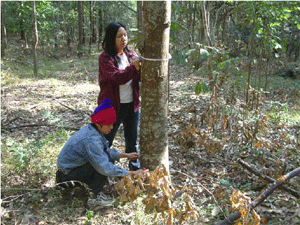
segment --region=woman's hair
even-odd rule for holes
[[[113,57],[118,61],[117,56],[116,58],[117,52],[115,41],[117,34],[119,28],[122,27],[126,30],[126,28],[122,23],[118,22],[114,22],[110,24],[109,24],[107,28],[106,29],[105,36],[102,45],[103,49]],[[130,52],[126,45],[124,50],[126,54],[127,53]]]

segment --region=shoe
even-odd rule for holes
[[[130,160],[129,163],[129,170],[131,171],[135,171],[140,169],[140,160],[138,159],[136,160]]]
[[[107,195],[106,196],[103,192],[99,192],[96,198],[89,198],[87,202],[88,207],[93,210],[98,210],[105,207],[113,206],[114,200],[111,196]]]

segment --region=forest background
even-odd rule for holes
[[[275,179],[299,167],[300,104],[300,65],[299,61],[300,43],[300,2],[279,2],[191,1],[172,1],[170,51],[172,57],[170,61],[169,126],[169,154],[172,185],[186,194],[188,199],[168,200],[169,208],[175,209],[181,217],[172,218],[174,223],[212,224],[222,220],[239,204],[243,213],[249,203],[266,190],[270,182],[266,176]],[[130,1],[45,1],[39,2],[19,1],[1,1],[1,220],[3,224],[138,224],[169,223],[173,211],[169,210],[165,215],[157,210],[147,211],[141,198],[116,208],[94,212],[86,209],[81,201],[76,198],[66,201],[54,187],[57,155],[64,144],[73,133],[89,122],[89,116],[95,107],[98,94],[98,57],[102,50],[101,45],[105,26],[114,21],[120,21],[125,24],[129,33],[130,46],[138,51],[142,42],[142,2]],[[288,190],[277,190],[256,208],[260,220],[251,214],[242,216],[245,223],[259,221],[263,224],[300,224],[299,176],[289,181]],[[262,174],[258,177],[241,165],[245,161]],[[114,147],[124,151],[124,142],[122,135],[118,135]]]

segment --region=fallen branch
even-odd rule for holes
[[[35,189],[25,188],[2,188],[1,191],[4,192],[11,192],[26,191],[40,191],[44,189],[39,188]]]
[[[243,167],[247,169],[247,170],[260,177],[267,181],[272,182],[276,182],[276,180],[266,175],[265,175],[261,172],[254,168],[253,167],[242,160],[241,159],[237,159],[237,162]],[[280,188],[286,191],[297,198],[299,198],[300,196],[300,194],[296,191],[286,186],[282,185]]]
[[[273,184],[263,193],[256,198],[250,205],[250,212],[256,207],[262,203],[267,197],[273,193],[275,189],[276,189],[282,185],[290,179],[300,174],[300,167],[296,169],[285,175],[281,177]],[[240,211],[236,211],[224,220],[217,224],[218,225],[228,225],[233,224],[233,222],[241,217],[241,215]]]
[[[54,99],[55,101],[56,102],[65,107],[69,109],[78,113],[83,113],[77,110],[62,103]]]

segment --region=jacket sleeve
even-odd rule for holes
[[[107,151],[114,162],[115,161],[119,161],[120,159],[121,153],[115,149],[111,148],[113,149],[107,149]]]
[[[126,83],[132,79],[136,80],[140,80],[140,71],[137,71],[134,65],[132,64],[131,64],[123,70],[120,70],[114,63],[114,59],[106,53],[102,53],[99,57],[99,71],[100,75],[99,77],[100,79],[109,81],[117,85],[121,85]]]
[[[126,176],[128,175],[127,170],[125,170],[119,167],[114,165],[113,163],[109,161],[109,159],[107,155],[104,151],[104,147],[103,143],[99,140],[96,140],[92,138],[87,139],[86,147],[87,157],[89,162],[90,162],[96,171],[105,176]],[[120,154],[119,157],[120,159]]]

